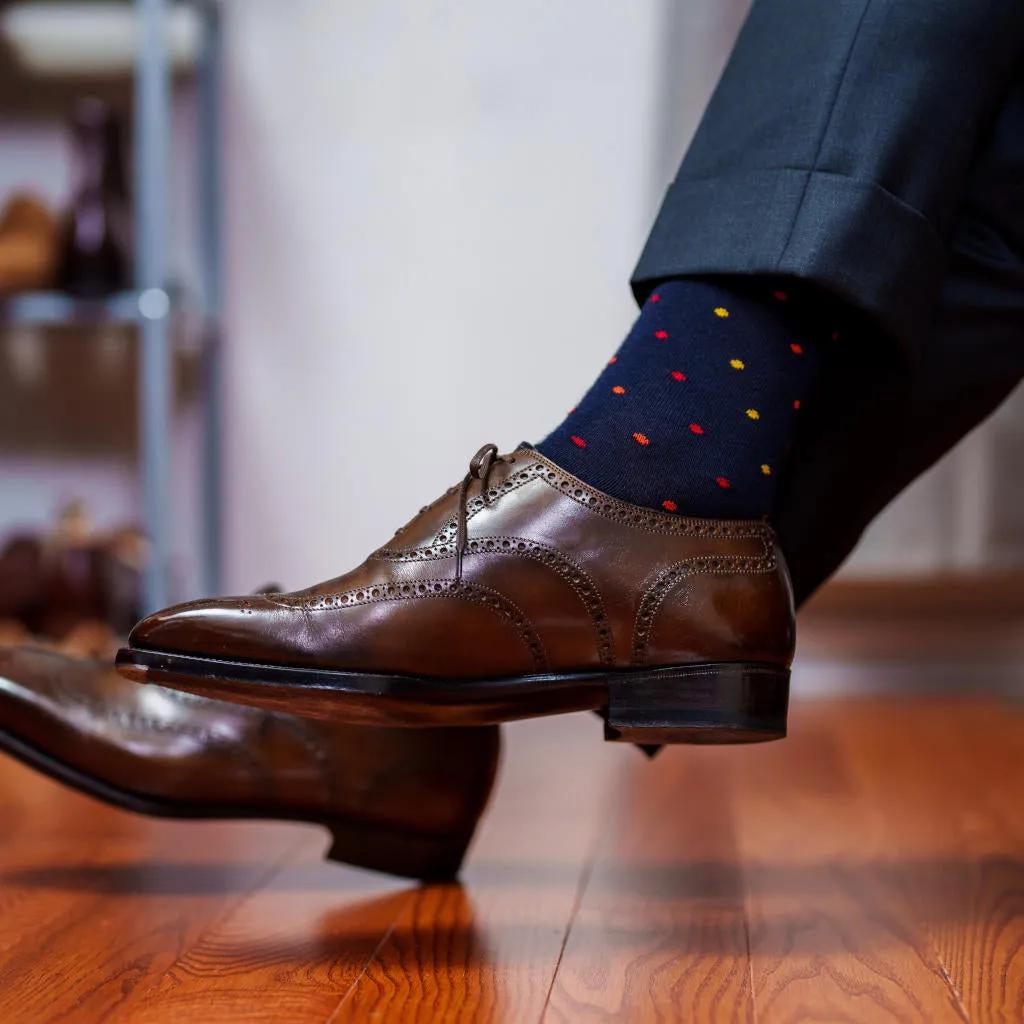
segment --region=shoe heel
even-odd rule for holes
[[[717,744],[761,742],[785,738],[790,674],[788,669],[760,663],[716,663],[674,667],[614,676],[609,680],[609,698],[606,712],[605,740],[642,744]]]
[[[456,878],[473,835],[432,836],[400,831],[366,823],[335,820],[322,823],[331,831],[332,842],[325,854],[325,859],[426,882],[452,881]]]

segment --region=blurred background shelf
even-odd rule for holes
[[[134,290],[121,292],[99,299],[83,299],[55,291],[25,293],[0,299],[0,325],[61,326],[78,326],[108,324],[134,324],[143,319],[160,319],[182,314],[187,315],[199,313],[194,304],[190,310],[183,295],[172,290],[152,289],[145,293]]]
[[[135,93],[137,62],[144,34],[136,0],[0,0],[0,106],[5,118],[20,120],[66,114],[68,96],[91,95],[119,107],[130,107]],[[210,9],[219,7],[217,0],[165,0],[165,44],[167,71],[173,84],[193,83],[208,57]]]
[[[0,325],[18,324],[44,326],[92,324],[97,323],[130,323],[139,320],[139,293],[134,290],[115,294],[104,299],[82,300],[60,292],[31,292],[0,299]]]
[[[182,597],[175,545],[198,556],[188,589],[216,594],[221,588],[220,367],[221,363],[220,6],[216,0],[79,0],[0,1],[0,133],[15,125],[13,139],[24,140],[35,126],[63,120],[76,97],[96,97],[129,118],[134,286],[99,299],[82,299],[57,291],[33,291],[0,298],[0,341],[10,349],[3,387],[11,411],[0,447],[41,459],[47,444],[58,458],[67,459],[73,445],[55,446],[55,429],[73,430],[81,451],[111,450],[118,430],[120,450],[136,462],[141,490],[141,526],[150,541],[151,554],[144,581],[143,610],[152,610]],[[177,86],[187,86],[190,108],[188,150],[192,157],[195,248],[198,267],[186,287],[172,286],[169,262],[171,208],[181,205],[171,179],[173,112]],[[198,430],[190,432],[198,505],[198,537],[176,538],[172,454],[175,412],[185,396],[198,402]],[[20,389],[10,361],[46,362],[51,372]],[[92,431],[81,429],[91,401],[102,424]],[[39,393],[46,381],[62,390],[60,396]],[[51,344],[51,336],[74,341],[73,347]],[[28,428],[46,424],[38,438]],[[47,412],[42,419],[31,411],[37,406]],[[68,399],[69,373],[75,395]]]
[[[101,76],[133,75],[140,39],[140,26],[130,3],[122,0],[10,0],[0,8],[0,35],[21,67],[31,74],[69,78]],[[165,23],[167,61],[174,71],[194,69],[200,55],[204,26],[198,7],[204,3],[169,3]]]

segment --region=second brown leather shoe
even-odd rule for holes
[[[499,748],[498,728],[417,731],[332,725],[194,697],[157,687],[142,688],[120,678],[109,665],[38,648],[0,648],[0,749],[70,786],[113,805],[144,814],[182,818],[284,819],[323,824],[333,835],[328,858],[414,878],[447,878],[455,876],[489,795],[497,767]]]
[[[117,663],[129,678],[313,717],[391,725],[470,725],[587,709],[600,710],[606,717],[608,738],[642,743],[741,742],[779,738],[785,734],[790,664],[794,645],[793,601],[787,572],[771,528],[762,522],[694,519],[633,506],[595,490],[526,446],[503,458],[487,445],[474,457],[465,480],[429,506],[354,571],[304,591],[258,597],[192,602],[152,615],[136,626]]]

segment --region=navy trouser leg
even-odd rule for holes
[[[1024,5],[1018,0],[756,0],[677,177],[668,192],[632,281],[640,300],[660,278],[697,274],[787,274],[813,281],[865,312],[913,353],[921,348],[929,334],[949,263],[949,247],[971,171],[1024,58]]]
[[[875,515],[914,479],[985,419],[1024,377],[1024,73],[1006,100],[988,143],[973,167],[952,235],[949,269],[942,282],[936,313],[918,360],[908,364],[893,346],[878,338],[866,347],[837,345],[830,351],[814,398],[806,407],[807,416],[795,440],[790,471],[773,518],[791,569],[797,601],[803,601],[841,565]]]

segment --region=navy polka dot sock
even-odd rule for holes
[[[823,346],[838,335],[836,309],[815,290],[795,281],[782,283],[758,278],[666,280],[650,295],[626,339],[577,407],[537,448],[544,455],[598,489],[635,504],[696,516],[718,518],[757,518],[770,514],[791,438],[803,404],[819,373]]]

